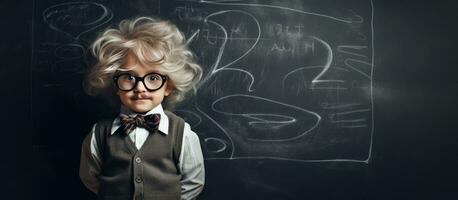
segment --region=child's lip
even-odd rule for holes
[[[136,100],[150,100],[151,98],[152,97],[148,97],[144,96],[146,97],[134,97],[131,99]]]

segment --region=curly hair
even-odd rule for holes
[[[188,49],[184,34],[171,22],[156,18],[146,17],[140,17],[130,20],[124,20],[119,23],[118,29],[112,28],[106,30],[95,40],[91,46],[92,52],[96,59],[96,63],[91,69],[87,77],[85,89],[88,94],[93,95],[98,95],[104,91],[108,93],[114,94],[113,83],[112,78],[115,73],[123,64],[123,60],[128,53],[132,53],[137,57],[138,61],[148,65],[156,65],[162,68],[162,71],[168,76],[171,81],[174,88],[173,92],[165,98],[163,103],[167,107],[172,107],[182,101],[188,91],[197,89],[195,88],[202,76],[202,69],[196,61],[194,54]]]

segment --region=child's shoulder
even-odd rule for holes
[[[186,123],[184,119],[173,112],[169,110],[164,110],[164,113],[167,115],[168,119],[169,127],[173,130],[184,130]]]

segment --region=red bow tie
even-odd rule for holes
[[[158,129],[159,124],[160,120],[160,114],[152,114],[144,116],[140,115],[134,116],[136,117],[131,117],[124,114],[120,114],[120,119],[122,126],[123,129],[126,134],[130,134],[136,127],[142,127],[146,129],[152,133],[156,132]]]

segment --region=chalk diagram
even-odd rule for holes
[[[56,62],[52,64],[52,71],[56,74],[71,73],[73,74],[84,73],[84,62],[82,65],[79,61],[83,60],[86,55],[86,48],[88,41],[86,41],[80,36],[92,31],[110,21],[113,16],[112,12],[102,4],[93,2],[78,1],[76,2],[69,2],[53,5],[45,9],[42,13],[42,19],[45,24],[58,35],[59,38],[66,38],[69,42],[62,43],[61,41],[57,42],[48,42],[40,44],[40,48],[45,50],[40,50],[41,53],[57,58]]]
[[[79,100],[85,96],[84,92],[81,88],[82,77],[87,71],[89,65],[88,60],[88,45],[92,42],[90,38],[97,32],[97,30],[110,21],[113,17],[112,11],[106,6],[96,2],[80,1],[74,1],[48,5],[43,2],[34,2],[34,8],[35,12],[33,28],[34,27],[33,61],[32,74],[34,83],[35,91],[40,91],[35,98],[37,102],[43,97],[39,95],[48,93],[53,94],[60,91],[65,91],[65,95],[69,100],[68,102],[76,106],[81,106],[82,102]]]
[[[362,0],[353,2],[357,8],[327,9],[319,9],[300,1],[290,1],[287,6],[275,2],[243,1],[191,1],[176,1],[178,5],[169,17],[176,19],[180,28],[187,36],[189,45],[197,55],[204,69],[204,76],[192,100],[193,104],[184,107],[177,112],[185,117],[202,139],[206,159],[273,159],[308,162],[354,162],[369,163],[372,145],[373,122],[372,76],[374,67],[373,60],[373,1]]]

